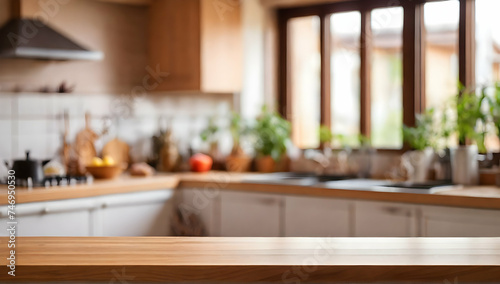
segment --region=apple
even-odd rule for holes
[[[207,172],[211,170],[213,162],[212,158],[210,156],[203,154],[199,153],[192,156],[189,161],[191,169],[191,171],[196,172]]]

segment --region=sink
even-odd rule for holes
[[[394,192],[412,193],[423,194],[429,194],[436,193],[450,189],[452,187],[456,187],[451,182],[443,181],[431,181],[433,182],[419,183],[404,182],[396,183],[391,183],[378,186],[373,189],[377,191]]]
[[[244,182],[258,183],[271,184],[280,184],[293,185],[310,186],[315,185],[321,183],[351,179],[355,178],[354,176],[340,175],[317,175],[310,173],[302,173],[284,172],[282,173],[277,173],[263,174],[246,178]]]
[[[439,187],[449,186],[453,186],[454,185],[450,182],[446,182],[436,181],[436,182],[416,183],[407,182],[397,183],[384,185],[382,186],[389,187],[399,188],[412,189],[417,189],[428,190],[433,189]]]

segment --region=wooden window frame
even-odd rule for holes
[[[361,60],[360,73],[360,133],[366,136],[371,136],[371,65],[371,10],[379,8],[402,7],[404,11],[403,40],[403,84],[402,91],[403,125],[414,126],[416,121],[416,114],[423,112],[425,108],[425,63],[423,5],[428,2],[437,2],[446,0],[356,0],[292,8],[277,9],[279,35],[278,46],[279,62],[278,67],[279,111],[285,118],[290,119],[292,115],[290,87],[288,77],[290,73],[288,45],[288,20],[299,17],[312,16],[319,16],[321,24],[320,32],[321,52],[321,124],[331,127],[330,84],[330,59],[327,55],[330,51],[329,43],[330,31],[329,16],[334,13],[357,11],[361,13],[361,23],[360,56]],[[459,44],[459,80],[466,86],[474,86],[475,79],[475,0],[460,0]],[[402,152],[410,149],[405,143],[401,149],[378,149],[389,152]]]

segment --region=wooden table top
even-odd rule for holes
[[[103,181],[96,180],[92,185],[79,185],[71,187],[63,187],[45,188],[29,190],[20,188],[16,190],[16,204],[38,202],[112,194],[140,191],[155,190],[170,188],[182,189],[189,188],[213,188],[223,190],[243,191],[280,194],[285,194],[309,196],[381,201],[456,207],[471,208],[493,209],[500,210],[500,188],[492,186],[479,186],[467,187],[457,186],[435,193],[422,193],[424,194],[373,190],[357,190],[342,188],[338,186],[306,186],[277,184],[249,183],[248,178],[259,174],[253,173],[246,173],[242,174],[223,172],[211,172],[203,174],[189,173],[163,174],[146,178],[123,176],[115,180]],[[8,204],[6,186],[0,186],[0,205]]]
[[[80,238],[68,237],[19,237],[16,241],[16,278],[9,276],[6,257],[8,257],[7,238],[0,239],[0,280],[35,281],[61,280],[72,281],[109,281],[119,276],[126,277],[128,281],[179,282],[191,281],[272,282],[297,283],[303,281],[353,282],[360,281],[372,282],[379,281],[434,281],[438,283],[484,282],[500,282],[500,238],[216,238],[160,237]]]

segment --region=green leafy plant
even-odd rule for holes
[[[444,105],[445,106],[441,109],[441,113],[438,117],[438,123],[436,127],[436,140],[437,138],[436,147],[441,150],[449,148],[450,139],[452,135],[456,132],[456,117],[452,114],[454,106],[451,100]]]
[[[500,137],[500,83],[496,83],[495,86],[493,96],[489,98],[490,114],[493,121],[493,123],[495,127],[497,136]]]
[[[215,121],[215,117],[211,117],[209,120],[207,127],[203,130],[200,134],[201,139],[206,142],[209,142],[210,144],[217,143],[218,135],[220,128],[216,125]]]
[[[358,136],[359,144],[362,146],[360,147],[369,148],[372,146],[371,137],[366,136],[362,134],[359,134]]]
[[[328,126],[324,125],[321,125],[319,129],[319,135],[320,143],[325,144],[333,142],[334,136],[331,130]]]
[[[230,118],[230,123],[229,128],[233,141],[233,148],[231,154],[236,155],[242,154],[241,143],[241,138],[249,134],[251,130],[249,127],[247,122],[243,119],[241,117],[238,113],[232,113],[231,117]]]
[[[466,145],[468,140],[473,140],[478,144],[479,152],[486,152],[486,148],[484,144],[484,139],[487,133],[486,128],[488,118],[488,114],[483,109],[483,105],[487,100],[486,90],[483,88],[479,96],[473,91],[468,90],[464,87],[460,85],[460,92],[456,99],[457,119],[457,131],[460,145]]]
[[[267,107],[264,106],[261,113],[257,119],[253,131],[257,139],[255,143],[255,149],[258,155],[265,156],[271,156],[276,162],[286,153],[287,145],[286,145],[290,138],[291,131],[291,127],[289,122],[281,117],[277,112],[269,111]]]
[[[416,118],[416,126],[414,127],[403,126],[403,140],[409,144],[412,149],[417,150],[423,150],[429,147],[435,147],[435,142],[436,134],[434,129],[433,124],[434,109],[429,109],[422,114],[418,114]]]
[[[322,125],[319,130],[319,136],[321,144],[334,144],[343,148],[349,148],[353,145],[355,145],[358,141],[362,146],[366,145],[362,143],[370,141],[370,139],[365,136],[359,135],[353,136],[349,136],[341,134],[334,134],[328,126]]]

